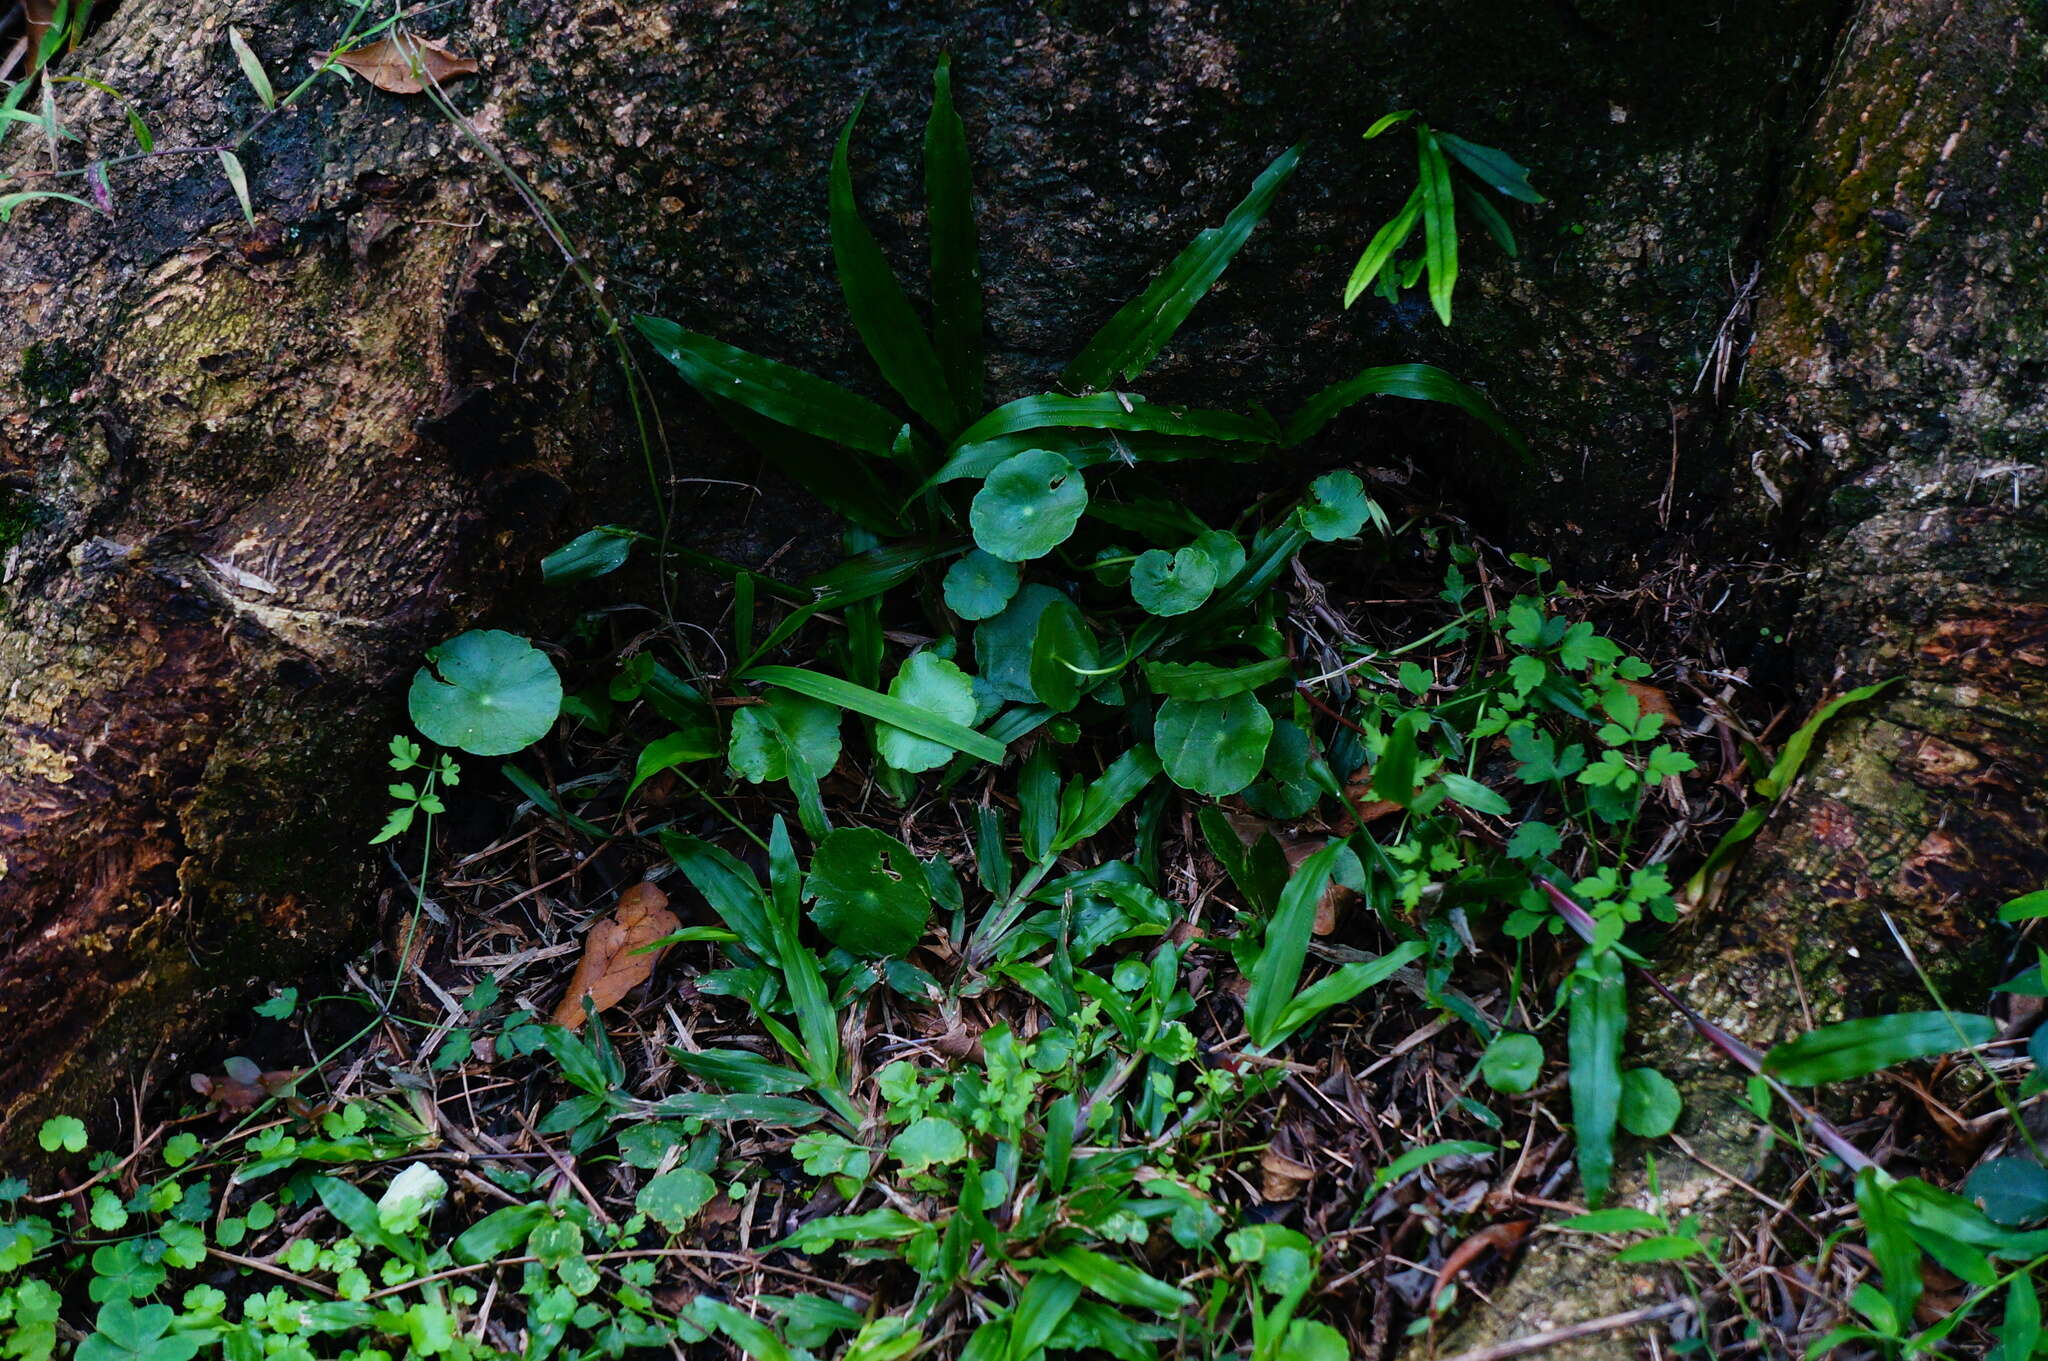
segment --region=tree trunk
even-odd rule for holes
[[[1801,546],[1807,567],[1794,631],[1805,707],[1873,680],[1897,683],[1831,729],[1749,858],[1724,907],[1691,923],[1666,973],[1698,1010],[1761,1049],[1815,1024],[1934,1005],[1890,931],[1892,922],[1955,1009],[1981,1012],[2007,955],[1996,907],[2048,881],[2048,516],[2041,493],[2043,428],[2048,428],[2048,248],[2048,128],[2039,63],[2045,32],[2037,12],[2015,0],[1872,0],[1855,19],[1804,143],[1769,256],[1746,397],[1732,446],[1755,532]],[[1679,1131],[1699,1158],[1658,1157],[1664,1207],[1701,1216],[1708,1232],[1745,1235],[1773,1212],[1705,1163],[1769,1188],[1763,1143],[1737,1075],[1652,997],[1638,997],[1637,1022],[1654,1030],[1645,1056],[1685,1087],[1688,1111]],[[1557,1245],[1537,1254],[1450,1351],[1629,1309],[1662,1287],[1652,1271],[1605,1266],[1605,1252]],[[1635,1357],[1641,1339],[1617,1333],[1547,1352],[1551,1358]],[[1650,1205],[1640,1166],[1617,1201]]]

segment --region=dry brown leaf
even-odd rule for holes
[[[1315,1169],[1269,1146],[1260,1156],[1263,1198],[1268,1204],[1296,1200],[1316,1174]]]
[[[680,928],[680,921],[667,907],[667,897],[655,884],[642,882],[624,891],[613,913],[592,926],[585,936],[584,953],[568,988],[550,1020],[574,1032],[584,1024],[583,1000],[587,995],[595,1012],[607,1010],[651,976],[660,952],[637,953]]]
[[[437,40],[419,38],[395,27],[387,36],[334,57],[334,61],[381,90],[396,94],[418,94],[432,86],[478,72],[476,60],[457,52]]]
[[[1657,714],[1665,724],[1674,725],[1680,720],[1667,694],[1661,689],[1631,680],[1624,680],[1620,683],[1638,702],[1640,713],[1646,715]]]

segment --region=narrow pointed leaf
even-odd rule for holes
[[[1062,385],[1074,391],[1093,391],[1110,386],[1117,375],[1134,381],[1178,329],[1248,238],[1299,161],[1299,145],[1279,155],[1260,175],[1246,196],[1234,207],[1220,226],[1204,230],[1138,297],[1125,305],[1097,334],[1062,374]]]
[[[1328,386],[1312,397],[1287,421],[1283,437],[1285,445],[1296,445],[1315,435],[1340,413],[1361,400],[1379,395],[1451,404],[1476,419],[1519,453],[1527,454],[1527,444],[1483,394],[1439,368],[1424,363],[1369,367],[1348,379]]]
[[[933,310],[933,340],[957,411],[965,419],[981,409],[983,400],[983,318],[977,235],[973,212],[970,168],[963,126],[952,100],[949,57],[941,57],[934,72],[934,96],[925,136],[924,156],[930,245],[930,273]]]
[[[1443,325],[1450,326],[1452,298],[1458,271],[1454,200],[1449,167],[1433,133],[1424,127],[1418,130],[1420,188],[1423,195],[1423,214],[1425,229],[1425,256],[1430,300]]]
[[[635,327],[700,393],[735,404],[784,426],[863,452],[893,457],[901,420],[881,406],[829,382],[792,367],[725,344],[662,319],[642,314],[634,316]]]
[[[1626,1026],[1626,1005],[1622,961],[1612,950],[1603,951],[1573,974],[1568,986],[1569,1009],[1568,1028],[1569,1088],[1582,1185],[1588,1207],[1598,1209],[1610,1186],[1614,1162],[1614,1134],[1619,1116],[1621,1089],[1620,1049]]]
[[[861,219],[853,193],[850,165],[850,143],[860,112],[858,105],[843,127],[832,162],[830,182],[830,216],[835,265],[851,318],[885,379],[919,415],[946,436],[959,428],[956,406],[932,343],[871,232]]]
[[[1001,763],[1006,750],[1002,743],[971,728],[927,712],[888,695],[863,687],[841,678],[785,666],[760,666],[740,676],[744,680],[772,684],[845,708],[992,763]]]
[[[1423,191],[1418,187],[1411,194],[1401,210],[1377,231],[1362,254],[1346,284],[1343,295],[1343,306],[1349,308],[1377,278],[1382,270],[1406,242],[1421,216]]]
[[[1984,1016],[1925,1011],[1862,1018],[1819,1027],[1771,1049],[1764,1057],[1765,1071],[1792,1085],[1813,1085],[1859,1078],[1908,1060],[1948,1053],[1964,1047],[1988,1043],[1997,1033],[1996,1023]]]
[[[1476,144],[1450,133],[1438,131],[1435,136],[1443,151],[1447,152],[1487,185],[1505,195],[1533,205],[1547,200],[1529,184],[1527,169],[1500,150]]]

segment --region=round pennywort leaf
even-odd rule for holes
[[[972,678],[952,663],[929,652],[919,652],[906,659],[889,686],[889,695],[939,717],[970,726],[977,714]],[[952,759],[953,747],[884,723],[875,726],[878,755],[890,766],[910,774],[933,769]]]
[[[1160,707],[1155,721],[1154,746],[1168,776],[1177,784],[1196,793],[1219,798],[1238,792],[1259,777],[1274,724],[1270,713],[1248,692],[1207,700],[1167,699]]]
[[[811,915],[823,935],[833,943],[863,958],[896,958],[908,953],[920,938],[930,914],[931,900],[923,865],[905,844],[878,830],[843,826],[827,834],[817,847],[803,891],[813,904]]]
[[[1157,616],[1174,616],[1192,611],[1206,601],[1218,583],[1218,567],[1201,547],[1190,545],[1170,555],[1162,549],[1151,549],[1140,555],[1132,567],[1130,585],[1133,597],[1142,608]]]
[[[1044,557],[1072,534],[1089,499],[1082,476],[1064,456],[1048,450],[1023,450],[992,469],[970,506],[970,522],[976,544],[993,557],[1013,563]]]
[[[1657,1069],[1644,1067],[1623,1072],[1618,1120],[1629,1132],[1640,1137],[1657,1138],[1668,1134],[1675,1126],[1682,1107],[1681,1095],[1675,1085]]]
[[[428,666],[417,671],[409,693],[409,713],[417,729],[433,742],[481,756],[507,755],[523,749],[546,735],[562,707],[563,689],[552,661],[525,639],[497,629],[466,632],[427,651]]]
[[[1338,471],[1319,477],[1310,485],[1311,498],[1300,509],[1302,527],[1317,541],[1328,542],[1355,537],[1373,515],[1375,507],[1365,492],[1362,481],[1354,472]]]
[[[980,620],[992,617],[1004,609],[1016,593],[1020,582],[1020,573],[1014,564],[976,548],[954,562],[945,575],[943,588],[946,605],[963,619]]]
[[[763,720],[762,713],[772,714],[782,733],[800,755],[814,777],[821,779],[835,767],[841,754],[841,711],[836,707],[787,690],[772,688],[763,691],[763,705],[740,707],[734,714],[727,758],[734,772],[755,784],[788,778],[788,766],[785,745]]]
[[[1482,1078],[1493,1090],[1512,1095],[1526,1092],[1534,1086],[1540,1074],[1543,1061],[1542,1046],[1535,1036],[1522,1033],[1500,1033],[1488,1046],[1481,1058],[1480,1071]]]

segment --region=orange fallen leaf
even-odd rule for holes
[[[387,36],[335,56],[332,60],[381,90],[397,94],[418,94],[437,84],[478,72],[476,60],[453,50],[437,40],[420,38],[396,27]]]
[[[650,977],[660,952],[638,953],[681,927],[679,919],[667,909],[668,898],[655,884],[642,882],[624,891],[613,913],[594,924],[585,936],[584,953],[567,990],[550,1020],[574,1032],[584,1024],[583,1000],[587,995],[595,1012],[605,1011]]]
[[[1668,725],[1678,723],[1678,716],[1667,694],[1661,689],[1632,680],[1624,680],[1620,683],[1637,701],[1640,713],[1646,716],[1656,714]]]

